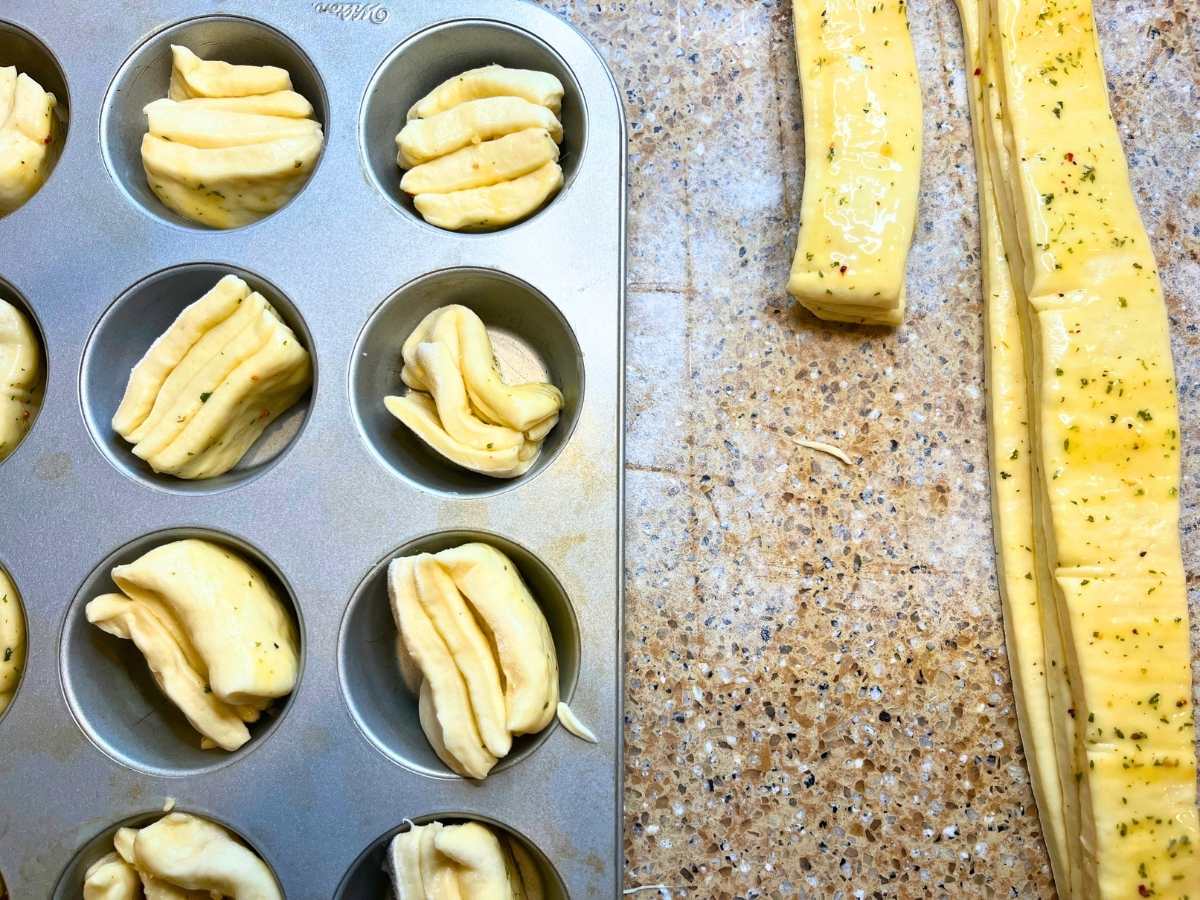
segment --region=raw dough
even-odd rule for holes
[[[113,427],[155,471],[186,479],[215,478],[234,467],[268,426],[307,392],[312,380],[310,355],[266,300],[235,275],[222,278],[213,289],[185,309],[132,370],[123,399],[112,421]]]
[[[389,845],[385,866],[391,879],[396,900],[442,900],[448,898],[467,900],[542,900],[544,892],[541,876],[531,856],[519,840],[477,822],[448,825],[435,821],[425,825],[413,826],[395,836]]]
[[[185,539],[158,546],[130,564],[113,568],[112,578],[122,593],[104,594],[87,603],[86,614],[90,623],[117,637],[133,640],[145,657],[157,684],[203,736],[202,746],[234,751],[250,739],[246,723],[256,721],[273,701],[290,693],[295,685],[300,661],[296,625],[272,585],[258,569],[222,545],[199,539]]]
[[[149,129],[142,142],[142,157],[150,188],[166,206],[185,218],[217,228],[231,228],[249,224],[281,208],[301,189],[314,168],[323,143],[322,127],[313,118],[312,104],[291,90],[291,78],[285,70],[270,66],[231,65],[223,62],[202,60],[186,47],[173,46],[173,67],[168,97],[146,105]]]
[[[498,478],[511,478],[524,474],[536,461],[546,435],[557,422],[563,402],[562,394],[554,385],[538,382],[508,385],[500,373],[486,328],[477,315],[465,306],[453,305],[440,308],[426,316],[403,345],[404,366],[400,376],[410,390],[406,395],[384,397],[385,408],[440,454],[462,467]]]
[[[14,305],[0,298],[0,461],[9,455],[24,436],[41,402],[42,370],[42,351],[40,342],[26,315]]]
[[[26,74],[17,72],[15,66],[0,67],[0,217],[10,213],[28,200],[45,182],[56,158],[59,128],[55,113],[57,99]]]
[[[17,688],[24,668],[26,640],[26,629],[22,606],[16,588],[8,574],[0,567],[0,715],[6,710]]]

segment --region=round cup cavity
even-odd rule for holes
[[[94,744],[114,760],[133,769],[160,776],[184,776],[212,771],[243,758],[264,742],[278,726],[293,704],[305,666],[305,634],[297,598],[279,569],[259,550],[239,538],[204,528],[181,527],[141,536],[112,552],[87,576],[68,609],[60,640],[60,670],[65,695],[76,722]],[[129,563],[156,547],[183,538],[201,538],[227,547],[255,566],[270,581],[296,623],[300,647],[300,671],[294,692],[279,700],[250,729],[251,739],[235,752],[200,748],[200,735],[155,683],[145,660],[133,642],[110,635],[86,621],[85,604],[101,594],[119,591],[109,574],[114,567]]]
[[[377,900],[382,897],[390,897],[392,888],[388,874],[384,867],[389,844],[395,835],[408,830],[410,826],[406,823],[397,826],[379,837],[359,855],[343,878],[334,895],[334,900]],[[489,817],[459,812],[447,812],[408,817],[415,825],[424,825],[437,820],[446,825],[461,824],[472,821],[489,826],[496,832],[519,842],[532,858],[540,874],[546,900],[568,900],[568,894],[561,877],[549,859],[529,838],[500,821]]]
[[[186,46],[202,58],[246,65],[272,65],[288,70],[294,89],[313,105],[313,116],[329,134],[329,103],[323,82],[312,60],[294,41],[276,29],[257,20],[229,15],[214,15],[178,22],[152,35],[137,47],[120,67],[109,88],[102,107],[100,123],[101,148],[108,170],[126,197],[136,206],[158,220],[197,231],[215,230],[181,216],[166,207],[151,191],[141,160],[141,142],[148,129],[144,106],[167,95],[172,67],[172,43]]]
[[[354,416],[368,445],[388,468],[421,488],[453,497],[480,497],[500,493],[531,479],[550,464],[569,439],[578,419],[584,390],[583,354],[568,323],[551,301],[529,284],[499,271],[473,268],[443,270],[418,278],[396,291],[372,314],[358,338],[351,361],[349,393]],[[462,468],[434,451],[385,409],[384,396],[407,392],[401,378],[403,343],[427,314],[448,304],[460,304],[473,310],[487,327],[498,356],[508,353],[527,359],[564,393],[564,406],[558,423],[545,439],[539,459],[526,474],[512,479],[495,478]]]
[[[0,452],[0,466],[15,453],[33,431],[43,404],[43,393],[49,370],[49,359],[46,342],[41,324],[30,305],[16,288],[0,277],[0,298],[10,303],[24,314],[37,338],[41,352],[42,373],[34,393],[33,408],[30,412],[31,419],[24,433],[16,445]]]
[[[570,189],[585,150],[587,135],[587,113],[582,91],[570,67],[557,52],[539,38],[515,26],[491,20],[465,19],[437,24],[407,39],[389,54],[372,77],[363,102],[360,119],[360,140],[367,170],[380,191],[398,208],[425,225],[410,196],[399,189],[402,172],[397,165],[395,137],[404,125],[411,106],[444,81],[466,71],[493,64],[552,73],[562,82],[565,91],[560,118],[564,130],[559,163],[564,172],[564,184],[559,194],[523,222],[531,221]],[[520,223],[493,230],[515,227]]]
[[[57,102],[55,112],[58,122],[58,133],[55,143],[51,171],[42,189],[48,184],[53,175],[53,170],[65,141],[70,122],[70,97],[65,74],[57,59],[47,46],[33,34],[14,24],[0,20],[0,65],[16,67],[18,73],[24,73],[34,80],[45,90],[53,94]]]
[[[397,631],[390,609],[387,585],[387,565],[396,557],[436,552],[470,542],[487,543],[510,557],[545,616],[554,639],[560,671],[560,696],[566,701],[572,694],[580,668],[580,638],[578,624],[567,592],[552,571],[535,554],[511,540],[492,533],[470,530],[436,532],[408,542],[375,565],[355,590],[343,620],[338,645],[339,678],[351,714],[366,738],[390,760],[412,771],[435,778],[460,778],[439,760],[425,738],[419,722],[417,697],[405,689],[396,656]],[[514,737],[512,751],[493,768],[489,778],[529,757],[558,725],[556,720],[539,733]]]
[[[61,875],[52,894],[52,900],[76,900],[81,896],[83,883],[89,867],[114,850],[113,839],[117,831],[123,827],[142,828],[147,827],[168,814],[159,809],[135,814],[112,824],[86,842],[78,849]],[[237,828],[211,814],[180,806],[171,811],[188,813],[207,820],[222,827],[259,857],[271,871],[278,886],[280,882],[277,871],[267,856]]]
[[[22,669],[18,676],[17,682],[10,696],[8,705],[0,710],[0,724],[15,703],[22,687],[25,670],[28,666],[29,641],[28,636],[28,617],[20,592],[20,588],[8,567],[0,562],[0,574],[6,575],[14,590],[7,593],[0,591],[0,615],[5,615],[9,613],[9,607],[15,608],[21,617],[25,656],[23,660]],[[0,653],[6,652],[7,648],[0,646]],[[0,877],[0,888],[4,883]],[[4,896],[0,891],[0,899]]]
[[[155,472],[112,427],[111,420],[123,397],[132,368],[186,307],[197,300],[228,273],[245,279],[251,290],[261,293],[311,354],[314,387],[317,375],[313,339],[299,311],[278,287],[259,276],[234,266],[217,263],[193,263],[166,269],[144,278],[122,293],[102,315],[89,337],[83,356],[80,378],[80,396],[83,415],[96,446],[117,469],[134,480],[155,488],[184,494],[211,494],[246,482],[268,470],[283,457],[307,422],[313,391],[305,395],[268,427],[232,470],[214,478],[189,480]]]

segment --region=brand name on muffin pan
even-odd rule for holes
[[[390,14],[386,7],[378,3],[320,2],[313,3],[314,11],[335,16],[345,21],[366,22],[373,24],[384,24],[388,19]]]

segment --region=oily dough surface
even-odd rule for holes
[[[394,559],[388,569],[389,600],[400,638],[397,648],[405,686],[416,691],[421,726],[436,754],[452,771],[481,780],[511,748],[513,736],[539,732],[552,722],[557,711],[559,671],[555,646],[547,621],[511,560],[491,545],[470,543],[436,553]]]
[[[9,455],[24,436],[41,402],[42,373],[43,369],[41,344],[27,316],[16,306],[0,298],[0,461]]]
[[[311,356],[265,298],[236,276],[228,274],[198,300],[186,307],[133,368],[122,400],[112,420],[113,429],[132,445],[132,452],[159,473],[186,479],[214,478],[234,468],[267,427],[306,393],[312,383]]]
[[[501,227],[519,221],[540,208],[563,184],[563,172],[558,163],[563,131],[559,116],[564,92],[560,80],[548,73],[492,65],[467,71],[442,83],[410,108],[407,122],[396,137],[398,165],[405,170],[400,189],[413,196],[417,210],[427,222],[449,230],[478,230]]]
[[[60,130],[55,114],[57,100],[53,94],[44,90],[35,80],[11,66],[0,66],[0,218],[24,204],[42,185],[49,175],[57,153],[57,137]]]
[[[437,900],[459,896],[465,900],[543,900],[544,888],[540,873],[530,853],[519,840],[481,823],[444,824],[435,820],[425,825],[414,825],[395,836],[389,844],[385,867],[391,879],[395,900]]]
[[[216,228],[233,228],[251,223],[281,208],[303,187],[314,167],[323,145],[322,125],[313,119],[313,107],[307,99],[293,91],[289,72],[273,66],[232,65],[221,61],[203,60],[185,46],[172,45],[173,65],[168,96],[144,107],[149,126],[140,151],[151,191],[169,208],[187,219]]]
[[[25,662],[26,630],[22,606],[15,586],[7,572],[0,568],[0,715],[6,710],[18,686]]]
[[[157,684],[202,736],[201,747],[234,751],[251,739],[246,723],[254,723],[274,701],[292,692],[298,676],[299,649],[296,625],[274,587],[258,568],[227,547],[202,539],[185,539],[161,545],[131,563],[114,568],[111,575],[119,590],[90,600],[85,610],[89,622],[111,635],[133,641],[145,659]]]
[[[462,467],[497,478],[514,478],[527,472],[538,459],[544,439],[557,422],[564,401],[557,387],[541,382],[506,384],[496,361],[491,339],[480,317],[463,305],[448,305],[428,314],[404,343],[401,378],[410,390],[405,395],[384,397],[385,408],[441,456]]]
[[[206,819],[186,813],[172,812],[144,828],[119,828],[114,837],[114,850],[91,865],[85,874],[82,894],[85,900],[243,900],[282,900],[283,895],[271,870],[256,854],[222,827]]]

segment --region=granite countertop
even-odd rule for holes
[[[910,15],[923,86],[925,155],[920,216],[909,266],[907,320],[899,331],[831,325],[794,311],[784,289],[795,240],[803,177],[802,127],[788,0],[542,0],[597,42],[621,86],[629,122],[630,218],[627,335],[627,464],[625,884],[664,884],[673,898],[1053,895],[1017,730],[1000,617],[989,516],[976,191],[959,22],[953,0],[910,0]],[[1189,571],[1200,572],[1200,181],[1200,10],[1186,0],[1096,0],[1113,102],[1170,305],[1185,441],[1183,546]],[[853,466],[794,445],[794,436],[827,440],[851,454]],[[1192,642],[1200,646],[1200,603],[1192,575]]]

